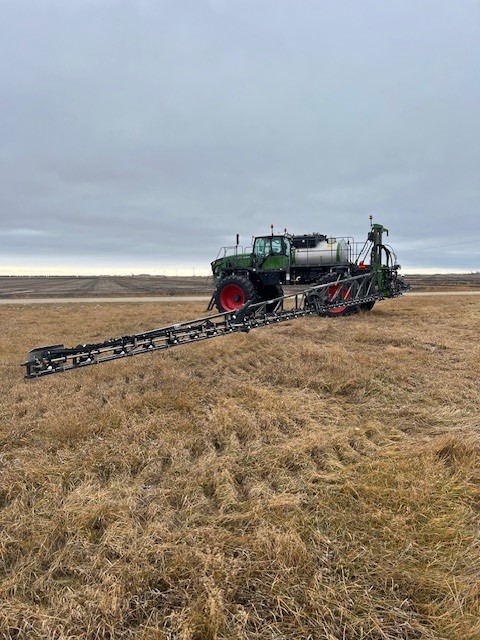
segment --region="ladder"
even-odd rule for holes
[[[119,359],[192,343],[237,332],[247,332],[252,329],[314,314],[325,315],[328,311],[346,307],[357,308],[360,304],[382,299],[386,297],[378,291],[375,274],[370,272],[356,276],[344,278],[340,276],[333,282],[317,285],[300,292],[253,304],[248,302],[237,310],[220,313],[136,334],[109,339],[99,343],[85,344],[67,348],[63,344],[59,344],[36,348],[29,352],[26,361],[20,366],[25,367],[25,378],[30,379]],[[395,297],[401,295],[403,288],[397,287],[387,297]]]

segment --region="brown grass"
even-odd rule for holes
[[[407,298],[378,304],[371,313],[340,319],[308,318],[182,348],[24,383],[19,365],[30,348],[60,341],[70,345],[150,328],[200,315],[201,305],[61,305],[1,308],[0,367],[1,464],[0,505],[0,638],[66,639],[134,638],[168,640],[259,639],[326,639],[330,640],[431,639],[479,640],[480,636],[479,538],[480,468],[479,404],[480,350],[478,339],[480,299]]]

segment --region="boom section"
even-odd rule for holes
[[[372,272],[353,277],[340,277],[334,282],[318,285],[297,293],[254,304],[247,303],[237,310],[217,314],[152,330],[146,332],[109,339],[99,343],[84,344],[69,348],[61,344],[35,348],[28,353],[27,360],[22,365],[25,369],[25,378],[29,379],[80,368],[131,356],[139,355],[222,336],[235,332],[247,332],[252,329],[313,314],[325,315],[328,310],[346,306],[354,308],[362,303],[382,299],[386,296],[378,291],[376,277]],[[401,288],[397,287],[388,297],[401,296]]]

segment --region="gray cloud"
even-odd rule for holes
[[[307,0],[172,1],[45,0],[0,1],[0,264],[58,265],[141,266],[205,266],[238,231],[246,242],[252,234],[267,231],[271,223],[294,232],[319,231],[365,238],[370,213],[392,230],[390,239],[405,267],[480,269],[477,244],[457,244],[480,237],[479,207],[480,131],[480,55],[477,43],[480,6],[475,0],[461,2],[396,0],[386,3],[349,0]]]

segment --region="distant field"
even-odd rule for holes
[[[70,277],[63,276],[55,277],[44,277],[0,276],[0,298],[57,297],[119,297],[181,295],[211,295],[213,288],[212,278],[207,277],[122,276]],[[454,274],[452,275],[416,276],[414,275],[405,277],[414,291],[451,290],[463,290],[480,289],[480,274]]]
[[[92,297],[147,296],[211,294],[212,288],[212,278],[202,277],[126,276],[119,276],[69,277],[65,276],[33,277],[16,276],[12,277],[0,276],[0,297]]]
[[[427,275],[409,275],[405,278],[412,288],[413,291],[424,291],[443,290],[447,291],[480,289],[480,272],[469,274],[449,274]]]
[[[2,306],[0,344],[0,560],[0,638],[13,639],[304,640],[308,639],[351,640],[478,640],[480,636],[480,510],[480,342],[480,299],[401,298],[377,304],[371,313],[336,319],[309,318],[24,383],[19,365],[31,347],[62,342],[68,345],[131,333],[198,316],[204,303]]]

